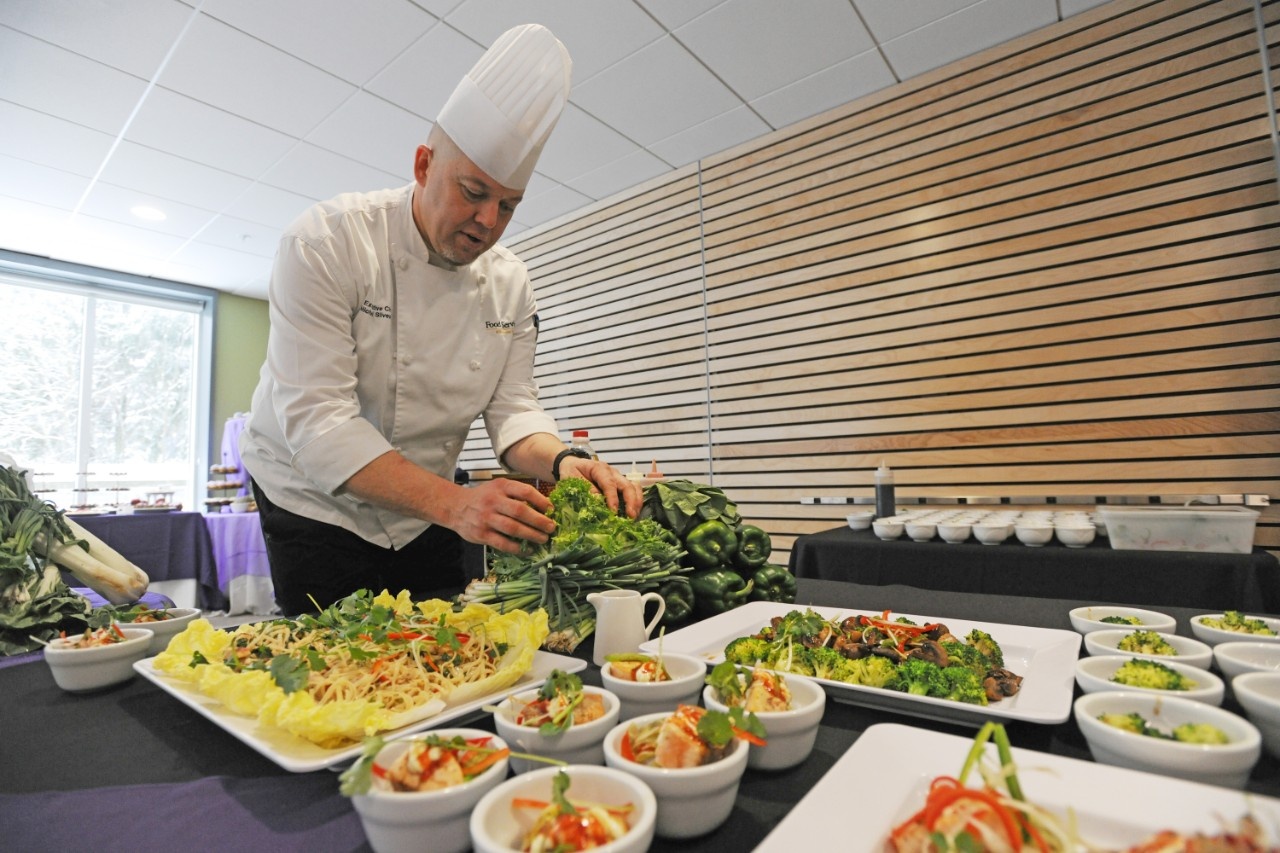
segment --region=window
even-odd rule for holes
[[[107,510],[138,500],[164,499],[198,511],[208,456],[209,364],[213,294],[203,289],[29,259],[14,264],[15,255],[0,252],[0,314],[7,326],[0,354],[0,390],[6,402],[0,409],[0,449],[33,475],[35,490],[61,508]]]

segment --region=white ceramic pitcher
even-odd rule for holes
[[[606,655],[636,652],[640,644],[647,640],[665,612],[665,599],[657,592],[641,593],[635,590],[624,590],[620,589],[589,593],[586,600],[596,609],[597,621],[595,633],[593,661],[598,666],[603,666]],[[644,621],[645,604],[649,601],[656,601],[659,609],[647,625]]]

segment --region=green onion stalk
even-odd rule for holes
[[[551,633],[543,645],[552,652],[570,653],[596,628],[595,608],[586,601],[589,593],[614,589],[630,589],[642,592],[655,590],[674,575],[691,573],[692,569],[681,565],[682,550],[660,524],[649,519],[633,520],[613,512],[584,479],[565,478],[549,496],[553,506],[548,514],[557,522],[557,530],[545,545],[527,547],[519,554],[494,553],[484,578],[472,581],[458,598],[459,604],[482,603],[501,611],[544,608]]]

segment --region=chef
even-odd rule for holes
[[[324,607],[360,588],[410,591],[415,599],[452,596],[463,588],[462,540],[516,553],[524,542],[544,543],[555,526],[545,514],[550,502],[532,486],[505,477],[466,487],[454,482],[456,464],[473,420],[482,417],[496,456],[507,470],[550,481],[570,476],[588,479],[612,506],[635,516],[642,500],[638,487],[606,463],[576,455],[559,439],[556,422],[540,407],[532,368],[539,321],[526,265],[497,242],[522,197],[535,165],[569,95],[571,61],[565,48],[544,26],[523,24],[502,34],[458,84],[413,160],[414,182],[403,188],[342,195],[309,208],[288,228],[280,243],[269,287],[270,330],[266,357],[240,444],[244,465],[252,478],[278,605],[287,616]]]

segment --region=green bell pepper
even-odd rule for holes
[[[689,618],[693,614],[695,598],[690,581],[685,575],[674,577],[660,585],[656,591],[663,597],[666,607],[661,621],[662,625],[671,625]]]
[[[735,608],[746,602],[753,589],[753,583],[731,569],[721,569],[698,570],[688,576],[694,595],[696,612],[703,617],[726,612]]]
[[[752,570],[762,567],[767,564],[772,548],[770,535],[758,526],[744,524],[738,526],[736,531],[737,539],[737,548],[733,558],[734,564],[741,569]]]
[[[691,563],[695,568],[710,569],[730,564],[737,549],[737,537],[733,529],[722,521],[715,519],[700,523],[685,536],[684,545]]]
[[[773,564],[767,564],[750,575],[753,586],[749,600],[793,603],[796,597],[797,583],[795,576],[784,566]]]

